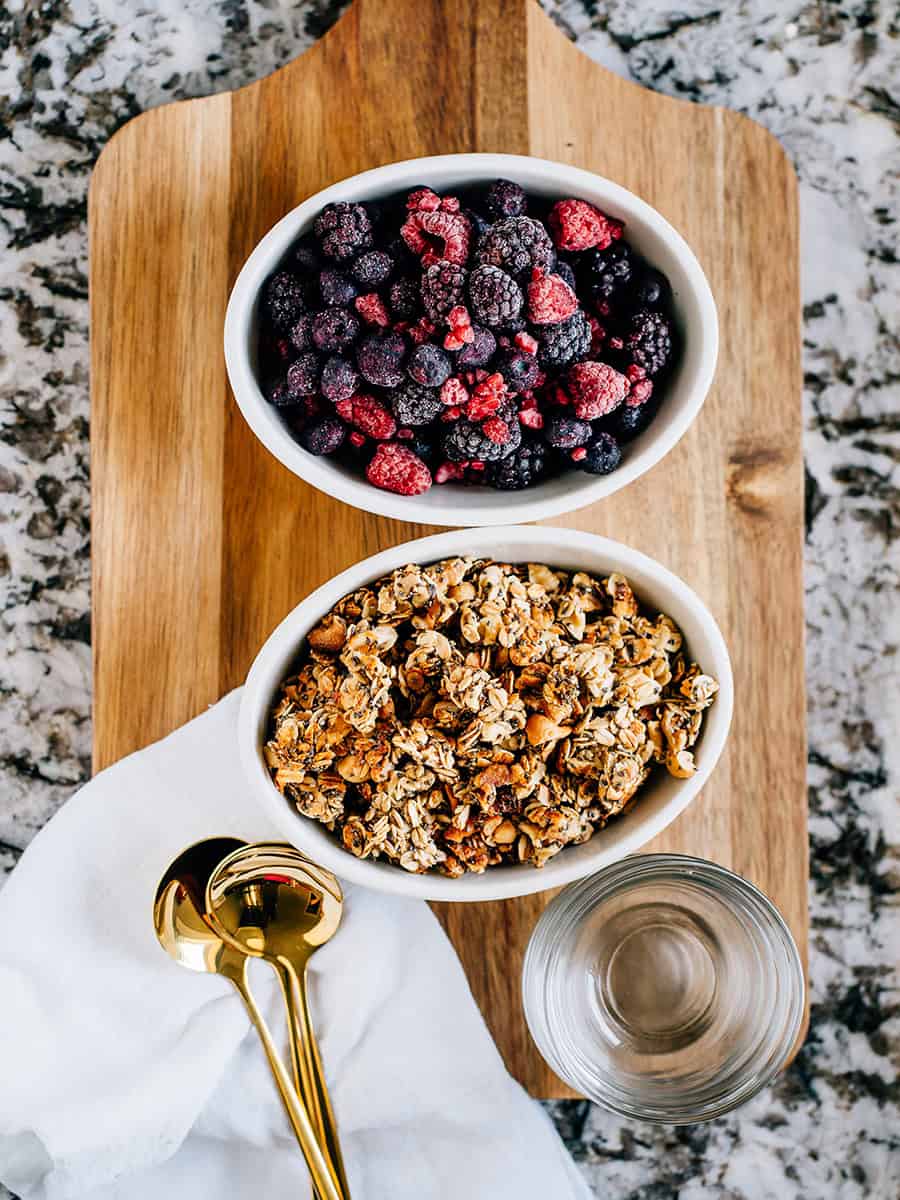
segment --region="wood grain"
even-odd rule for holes
[[[807,910],[798,252],[796,184],[783,152],[770,134],[739,115],[655,96],[598,68],[567,42],[530,0],[358,0],[333,30],[295,63],[236,93],[166,107],[134,119],[111,140],[95,170],[90,196],[93,447],[95,769],[164,735],[241,681],[259,645],[282,616],[318,583],[367,554],[430,530],[358,512],[321,495],[288,473],[251,437],[227,389],[220,334],[229,287],[252,246],[283,213],[328,183],[369,167],[417,155],[470,150],[528,153],[576,164],[612,178],[649,199],[687,237],[706,270],[719,303],[722,344],[717,382],[697,423],[667,459],[622,493],[557,522],[617,537],[660,559],[694,585],[722,624],[734,659],[737,700],[730,745],[705,792],[654,846],[709,857],[746,875],[776,899],[806,954]],[[460,953],[479,1003],[510,1068],[536,1096],[568,1095],[528,1041],[519,1002],[520,957],[546,895],[490,905],[441,906],[438,913]]]

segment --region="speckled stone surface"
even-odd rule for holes
[[[650,88],[747,112],[778,135],[797,167],[801,185],[807,493],[806,581],[808,629],[812,1026],[805,1048],[784,1078],[740,1112],[706,1126],[667,1131],[621,1121],[584,1102],[559,1102],[549,1107],[597,1195],[652,1200],[891,1199],[900,1194],[900,1000],[897,989],[900,814],[900,371],[897,236],[900,94],[900,17],[881,0],[680,0],[543,0],[548,12],[594,59]],[[0,9],[0,583],[3,630],[0,725],[0,869],[10,869],[31,838],[88,774],[90,745],[89,436],[86,194],[91,167],[108,136],[131,116],[161,102],[239,86],[283,65],[328,28],[344,5],[314,0],[288,7],[271,0],[186,0],[176,3],[13,0]]]

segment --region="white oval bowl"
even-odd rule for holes
[[[335,184],[309,198],[282,218],[256,246],[237,278],[227,306],[224,343],[227,372],[239,409],[256,436],[286,468],[326,494],[363,510],[398,519],[434,525],[492,525],[538,520],[570,512],[612,494],[647,471],[673,448],[697,416],[713,379],[718,349],[718,323],[714,300],[704,273],[686,242],[658,211],[623,187],[585,170],[550,161],[523,156],[496,154],[458,154],[415,159],[379,167]],[[309,228],[322,207],[331,202],[374,200],[422,183],[442,191],[499,177],[512,178],[533,194],[586,199],[625,223],[628,241],[670,280],[675,314],[683,339],[682,357],[668,384],[663,402],[650,427],[625,447],[621,466],[609,475],[597,477],[576,470],[517,493],[451,483],[434,486],[420,496],[406,497],[376,489],[362,476],[329,458],[309,454],[295,441],[279,411],[266,401],[255,376],[258,296],[266,279],[278,266],[294,240]]]
[[[653,559],[622,544],[587,533],[565,529],[532,527],[457,530],[407,542],[368,558],[341,573],[309,595],[278,626],[261,649],[248,674],[240,706],[239,737],[241,759],[252,792],[289,842],[343,879],[382,891],[433,900],[484,901],[523,895],[567,884],[638,850],[675,819],[705,785],[725,744],[732,714],[733,684],[729,655],[717,623],[698,597],[682,580]],[[535,562],[602,575],[617,571],[628,576],[642,604],[670,615],[683,631],[690,656],[719,681],[719,694],[706,715],[697,748],[697,771],[691,779],[679,780],[660,770],[651,776],[633,807],[586,843],[565,848],[540,870],[526,864],[499,867],[453,879],[436,874],[416,875],[390,863],[359,859],[344,849],[323,825],[298,813],[274,786],[262,754],[273,701],[281,684],[290,673],[310,628],[346,594],[408,563],[427,564],[456,555],[490,556],[500,561]],[[686,845],[680,849],[689,854],[697,848]]]

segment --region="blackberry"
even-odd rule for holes
[[[370,250],[354,260],[351,269],[352,276],[364,289],[371,290],[376,289],[386,282],[394,268],[394,262],[389,254],[381,250]]]
[[[521,490],[539,482],[546,472],[546,449],[539,440],[523,440],[519,447],[499,462],[491,465],[486,473],[486,483],[499,490]]]
[[[548,271],[552,270],[556,256],[553,244],[547,231],[540,223],[528,217],[518,216],[497,223],[486,233],[479,246],[477,256],[480,263],[502,268],[515,277],[521,279],[527,278],[535,267]]]
[[[605,251],[591,250],[585,257],[583,276],[584,285],[594,298],[604,300],[608,300],[628,287],[634,273],[634,262],[628,246],[619,241],[612,243]]]
[[[464,268],[456,264],[445,261],[439,261],[428,267],[423,274],[420,287],[422,303],[426,314],[432,322],[439,322],[456,306],[462,302],[467,274]]]
[[[327,205],[316,219],[313,228],[324,255],[340,261],[353,257],[371,246],[373,238],[371,219],[362,204],[339,202]]]
[[[434,463],[437,453],[437,447],[434,441],[421,432],[415,432],[413,438],[403,439],[403,444],[409,448],[414,454],[429,466]]]
[[[425,386],[408,380],[391,395],[392,409],[400,427],[414,427],[426,425],[436,418],[443,407],[439,389]]]
[[[277,380],[268,384],[265,388],[266,399],[275,407],[288,407],[297,404],[300,398],[298,394],[291,392],[284,380]]]
[[[472,317],[481,324],[494,327],[507,325],[518,317],[524,302],[522,290],[513,278],[499,267],[491,265],[481,265],[473,271],[469,279],[470,308]]]
[[[407,352],[407,344],[402,335],[396,332],[390,332],[383,335],[373,334],[366,337],[356,346],[356,359],[360,373],[367,382],[376,386],[387,388],[396,387],[404,380],[403,362]]]
[[[555,273],[575,292],[577,285],[575,272],[570,264],[558,258],[555,269]]]
[[[291,251],[291,259],[294,266],[305,275],[314,275],[320,268],[320,257],[315,239],[312,235],[305,235],[296,241]]]
[[[534,356],[515,349],[507,349],[500,352],[495,360],[494,369],[502,374],[508,390],[512,394],[517,394],[530,389],[536,385],[541,373],[537,360]]]
[[[589,422],[574,418],[563,416],[554,416],[548,421],[544,431],[544,436],[547,443],[556,449],[569,450],[582,446],[589,442],[593,433],[592,427]]]
[[[336,418],[329,417],[307,426],[299,434],[299,440],[302,446],[309,452],[318,456],[332,454],[340,447],[344,440],[347,428]]]
[[[271,326],[280,333],[287,333],[305,310],[304,288],[300,281],[288,272],[281,271],[273,275],[268,281],[263,292],[262,303],[263,311]]]
[[[419,287],[414,279],[405,277],[395,281],[391,286],[388,295],[388,302],[392,315],[398,320],[409,320],[417,314],[420,298]]]
[[[636,407],[625,403],[621,405],[603,421],[603,427],[615,437],[619,443],[625,443],[636,437],[647,428],[656,415],[659,405],[652,399]]]
[[[407,365],[408,374],[416,383],[432,388],[440,388],[451,373],[451,362],[446,352],[436,345],[424,343],[414,348]]]
[[[488,189],[485,199],[485,206],[495,221],[519,216],[525,214],[527,203],[526,194],[519,184],[501,178],[494,181]]]
[[[659,271],[643,264],[632,284],[628,297],[632,304],[638,307],[656,307],[663,303],[667,297],[669,290],[668,278]]]
[[[480,325],[473,323],[474,340],[469,343],[465,343],[456,355],[456,363],[458,367],[474,368],[486,366],[496,351],[497,347],[496,339],[491,331]]]
[[[313,318],[311,314],[302,314],[289,332],[289,338],[294,348],[299,351],[311,350],[313,344],[311,334]]]
[[[327,359],[322,369],[320,384],[320,390],[323,396],[334,403],[347,399],[355,393],[358,387],[359,377],[353,365],[344,358],[335,354]]]
[[[322,311],[313,318],[311,333],[312,341],[318,349],[325,352],[335,352],[341,350],[355,340],[360,330],[360,322],[356,315],[347,309],[332,307]]]
[[[584,312],[579,309],[568,318],[556,324],[541,327],[535,334],[539,341],[538,360],[542,367],[552,369],[560,369],[586,357],[591,347],[591,327]]]
[[[516,450],[521,442],[521,429],[517,419],[508,423],[509,440],[501,444],[487,436],[480,425],[465,418],[461,418],[445,428],[442,439],[442,450],[445,458],[453,462],[471,461],[496,462]]]
[[[586,456],[575,464],[579,469],[588,473],[599,475],[609,474],[616,469],[621,461],[621,451],[615,438],[609,433],[604,431],[597,434],[588,445]]]
[[[319,273],[319,286],[322,299],[326,306],[345,306],[351,304],[358,294],[358,289],[354,281],[342,271],[332,268],[326,268]]]
[[[320,361],[317,354],[311,351],[301,354],[287,370],[286,385],[289,393],[295,396],[311,395],[318,391],[320,368]]]
[[[629,362],[633,362],[644,369],[649,377],[657,375],[669,365],[673,351],[673,337],[670,323],[662,313],[647,309],[640,309],[631,316],[624,339],[624,354]]]

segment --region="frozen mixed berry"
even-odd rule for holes
[[[452,351],[461,349],[465,345],[474,341],[474,332],[470,315],[465,305],[455,305],[446,316],[446,321],[449,328],[443,339],[443,345],[445,349]]]
[[[573,365],[566,374],[567,389],[572,398],[575,415],[582,420],[592,420],[605,416],[621,404],[630,388],[628,379],[606,363],[591,361],[585,361]]]
[[[632,279],[634,267],[633,258],[629,247],[621,242],[615,242],[603,251],[593,250],[586,257],[583,270],[584,283],[590,295],[598,299],[608,301],[628,286]]]
[[[348,309],[333,307],[324,310],[314,316],[311,329],[311,335],[314,345],[323,352],[334,352],[342,350],[356,339],[360,330],[360,323],[358,317]]]
[[[536,332],[539,344],[538,353],[538,362],[543,368],[557,370],[562,369],[583,358],[589,353],[591,346],[591,327],[585,314],[580,308],[564,321],[551,325],[543,326]]]
[[[371,246],[373,239],[372,223],[364,205],[356,203],[339,202],[327,205],[315,220],[313,230],[318,239],[323,255],[341,261],[354,257]]]
[[[564,260],[559,258],[554,269],[556,274],[575,292],[577,288],[576,273],[570,264]]]
[[[472,322],[473,340],[464,344],[456,354],[456,363],[458,368],[477,368],[486,366],[497,350],[497,342],[493,333],[482,325]]]
[[[478,248],[477,258],[483,264],[498,267],[519,279],[526,280],[535,267],[551,271],[556,257],[551,238],[542,224],[526,216],[519,216],[495,223],[485,235]]]
[[[471,313],[475,321],[488,327],[506,327],[519,316],[524,302],[522,290],[510,274],[494,265],[481,265],[470,274],[468,288]]]
[[[307,234],[300,238],[292,248],[290,257],[293,266],[301,273],[308,276],[314,275],[319,269],[321,264],[321,259],[317,243],[313,235]]]
[[[506,402],[508,397],[507,387],[503,377],[498,371],[475,383],[469,400],[465,407],[465,414],[471,421],[478,421],[497,413]]]
[[[404,440],[403,445],[430,467],[436,459],[437,447],[434,441],[419,430],[411,430],[412,436]]]
[[[310,351],[299,355],[297,359],[292,363],[287,372],[286,383],[289,393],[295,396],[313,395],[318,391],[321,366],[319,356],[315,353]]]
[[[508,348],[498,353],[495,364],[496,370],[502,375],[509,393],[516,394],[528,391],[537,385],[541,374],[540,367],[535,356],[518,349]]]
[[[304,448],[309,452],[318,456],[332,454],[343,444],[346,428],[340,420],[332,417],[328,417],[307,426],[299,433],[299,439]]]
[[[323,303],[327,306],[345,306],[351,304],[358,293],[358,289],[355,283],[345,272],[335,268],[324,268],[319,275],[319,287]]]
[[[289,339],[294,348],[299,351],[309,350],[313,344],[311,334],[313,315],[307,313],[300,316],[290,330]]]
[[[621,461],[621,452],[618,442],[610,433],[604,431],[597,434],[585,448],[587,453],[582,457],[573,460],[577,468],[591,474],[602,475],[609,474],[617,468]]]
[[[399,426],[415,427],[426,425],[436,418],[444,406],[442,402],[439,388],[425,386],[408,380],[391,393],[391,402],[394,414]]]
[[[656,414],[659,405],[651,400],[637,406],[626,403],[619,407],[602,423],[621,445],[634,439],[649,426]]]
[[[390,318],[381,296],[376,292],[372,292],[357,297],[354,301],[354,308],[361,318],[369,325],[385,328],[390,325]]]
[[[341,418],[365,435],[376,440],[385,440],[393,437],[397,429],[396,420],[384,405],[372,395],[364,393],[358,393],[350,397],[337,402],[335,408]]]
[[[410,211],[401,229],[401,234],[410,250],[422,259],[423,265],[427,266],[441,259],[462,265],[466,263],[469,254],[471,235],[471,225],[464,213],[420,208]]]
[[[559,274],[550,273],[535,267],[527,288],[528,304],[528,318],[532,324],[541,325],[556,324],[570,317],[578,308],[578,300],[574,291]]]
[[[356,359],[360,374],[369,383],[375,386],[387,388],[394,387],[401,383],[405,375],[404,363],[409,345],[400,333],[390,332],[382,335],[374,334],[363,338],[356,346]]]
[[[666,317],[660,312],[646,309],[642,309],[633,314],[629,321],[627,331],[623,337],[625,357],[644,369],[649,377],[657,375],[668,366],[672,356],[673,346],[672,328]]]
[[[592,437],[593,429],[589,422],[581,419],[560,415],[551,417],[544,428],[544,436],[547,443],[556,449],[567,450],[586,445]]]
[[[420,301],[420,291],[418,282],[410,277],[404,277],[392,283],[388,293],[388,306],[393,316],[399,320],[409,320],[417,314]]]
[[[410,356],[407,366],[408,375],[416,382],[430,388],[440,388],[451,374],[451,362],[448,354],[439,347],[429,343],[423,343],[415,348]]]
[[[300,399],[300,395],[290,391],[286,382],[282,380],[278,380],[269,383],[265,389],[266,398],[274,407],[285,407],[296,405]]]
[[[432,322],[439,322],[449,314],[452,309],[463,303],[467,273],[465,269],[457,264],[445,261],[439,261],[428,267],[423,273],[421,283],[421,298],[425,313]]]
[[[491,226],[490,222],[484,218],[481,214],[471,209],[464,209],[464,214],[469,220],[471,229],[470,244],[470,253],[477,248],[480,242]]]
[[[497,463],[491,464],[486,473],[486,484],[500,490],[522,490],[540,481],[545,473],[547,453],[544,445],[536,439],[523,440],[519,447]]]
[[[361,287],[367,291],[379,288],[388,280],[394,268],[393,258],[386,251],[375,249],[364,253],[355,259],[351,267],[351,273],[353,278]]]
[[[495,221],[519,216],[525,213],[527,205],[527,198],[524,189],[518,184],[512,181],[504,179],[497,179],[489,187],[485,196],[485,207]]]
[[[329,357],[323,366],[319,385],[321,393],[326,399],[334,403],[352,396],[357,390],[359,383],[359,375],[351,363],[343,357],[335,354]]]
[[[268,280],[263,292],[262,309],[272,328],[280,333],[288,333],[305,309],[304,289],[300,281],[288,272],[279,271]]]
[[[517,448],[521,440],[521,430],[518,422],[502,422],[505,426],[505,437],[501,440],[496,440],[485,431],[480,424],[465,418],[461,418],[445,427],[441,444],[444,457],[453,462],[470,462],[474,460],[487,463],[498,461]]]
[[[414,453],[401,443],[389,442],[378,447],[366,470],[366,477],[374,486],[403,495],[416,495],[425,491],[431,486],[432,478],[427,465]]]
[[[595,247],[602,249],[622,236],[623,228],[622,223],[608,217],[588,202],[578,199],[567,199],[556,202],[549,216],[548,223],[553,234],[553,241],[557,248],[564,251],[583,251]]]

